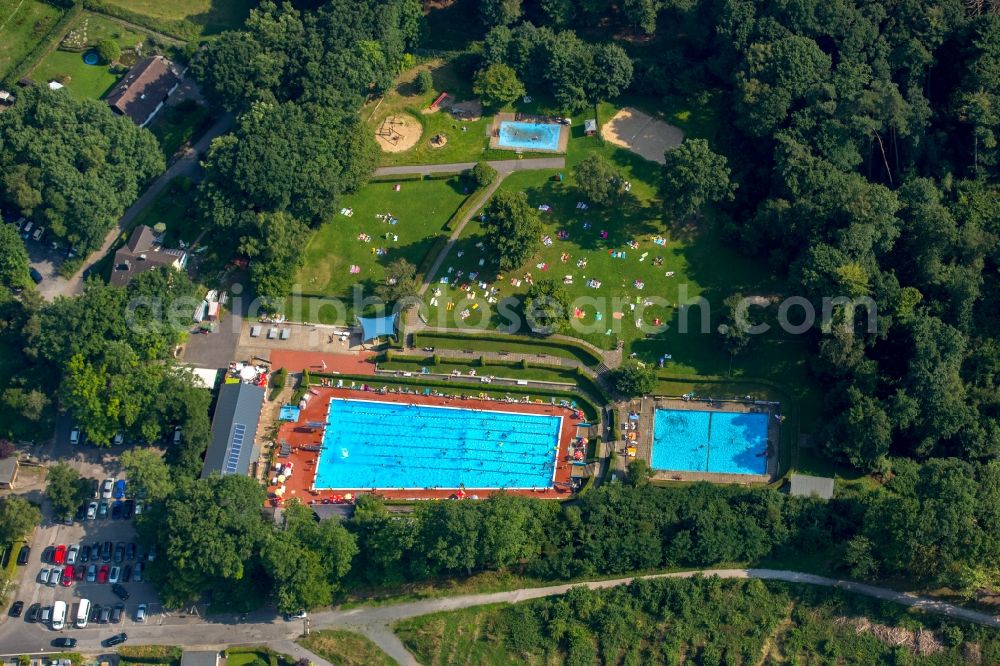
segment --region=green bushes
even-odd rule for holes
[[[121,660],[127,662],[136,662],[146,664],[170,664],[179,662],[182,654],[182,648],[175,646],[153,645],[142,645],[138,646],[123,646],[119,648],[118,653]]]
[[[274,390],[279,391],[284,388],[286,382],[287,372],[285,368],[280,368],[271,374],[271,385]]]
[[[486,331],[473,334],[456,331],[435,331],[414,334],[414,346],[443,346],[449,348],[462,348],[463,345],[447,343],[451,341],[473,343],[463,346],[484,351],[507,351],[521,353],[545,353],[575,359],[588,366],[596,365],[603,360],[591,350],[582,344],[569,340],[542,339],[530,336],[492,334]],[[421,344],[416,343],[419,338]]]
[[[496,179],[498,174],[496,170],[486,162],[479,161],[472,169],[472,177],[478,188],[485,188],[492,184]]]
[[[430,71],[426,69],[422,69],[418,74],[415,80],[416,91],[420,94],[426,94],[432,91],[434,87],[433,84],[433,77]]]

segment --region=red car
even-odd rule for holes
[[[74,565],[69,565],[64,568],[63,575],[61,583],[65,588],[71,585],[74,579]]]
[[[97,579],[97,583],[107,583],[110,568],[109,565],[103,565],[98,572]]]
[[[53,563],[60,565],[64,564],[66,556],[67,549],[65,545],[59,545],[55,550],[53,556]]]

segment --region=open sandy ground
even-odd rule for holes
[[[422,126],[416,119],[404,113],[399,115],[390,115],[375,129],[375,137],[383,152],[394,153],[403,152],[415,146],[419,140],[422,132]],[[384,131],[388,135],[383,135]]]
[[[684,137],[683,132],[678,128],[631,107],[625,107],[620,110],[606,123],[601,128],[601,135],[608,142],[626,148],[644,158],[661,164],[665,163],[664,152],[680,145]]]

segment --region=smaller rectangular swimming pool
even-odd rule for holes
[[[711,411],[657,409],[655,413],[654,434],[651,467],[659,470],[761,475],[767,474],[768,447],[768,415],[763,413],[742,413]]]
[[[502,121],[499,126],[497,146],[501,148],[550,151],[558,151],[561,131],[563,126],[556,124],[550,124],[509,121]]]

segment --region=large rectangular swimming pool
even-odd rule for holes
[[[558,416],[357,400],[332,399],[314,485],[316,489],[414,488],[508,488],[526,489],[551,487],[553,481],[562,419]]]
[[[513,121],[502,121],[499,127],[497,144],[500,148],[551,151],[557,151],[559,147],[559,142],[562,126],[557,124],[534,123]]]
[[[675,471],[687,471],[763,475],[767,474],[768,430],[768,415],[761,413],[741,413],[710,411],[657,409],[655,414],[654,435],[651,466],[655,469]]]

